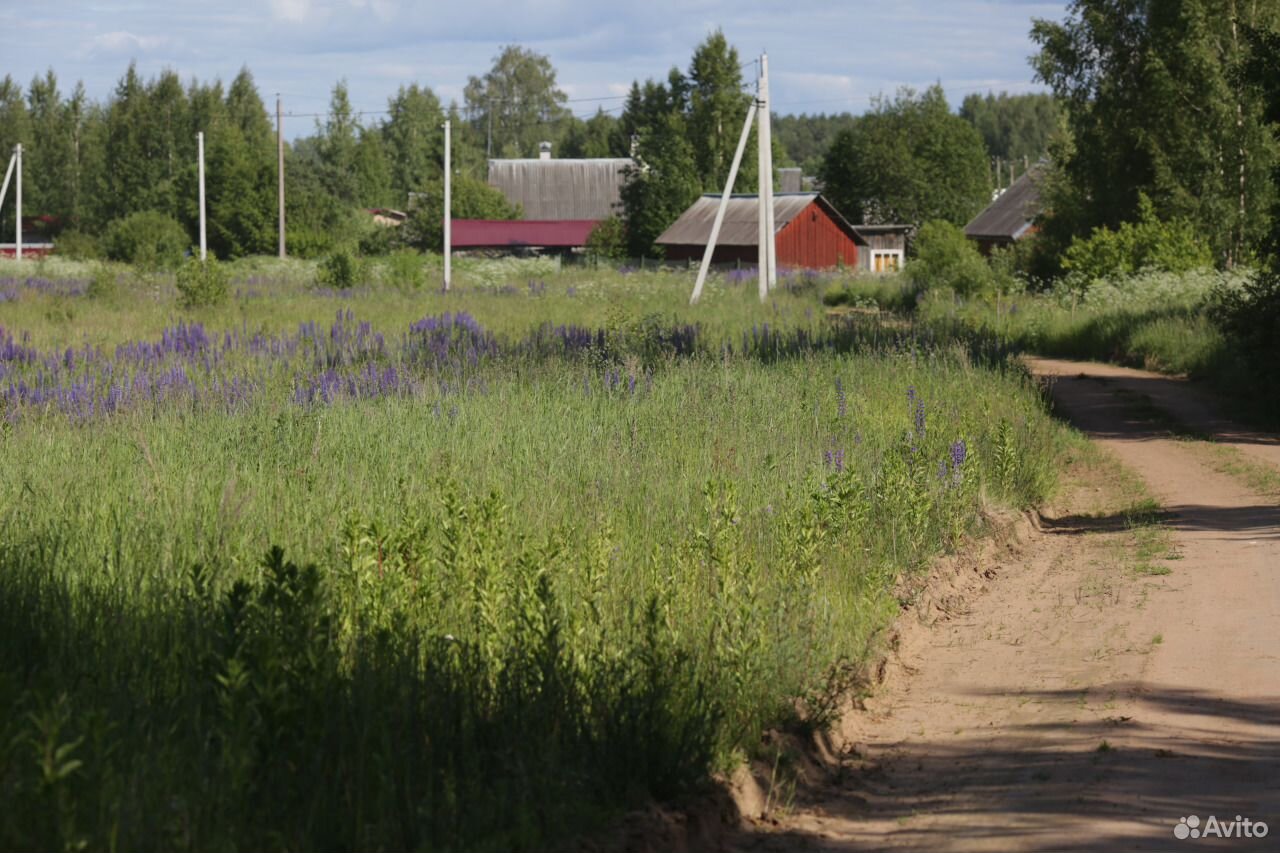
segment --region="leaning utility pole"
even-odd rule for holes
[[[741,161],[758,108],[754,99],[749,108],[723,193],[721,197],[691,298],[689,304],[696,304],[700,297],[713,258],[715,247],[738,172]]]
[[[443,192],[444,190],[443,209],[443,288],[446,292],[450,289],[451,269],[451,121],[446,121],[443,126],[444,130],[444,149],[443,153],[444,171]]]
[[[278,158],[278,254],[279,258],[286,258],[286,238],[284,180],[284,147],[282,131],[282,105],[280,95],[277,93],[277,136]]]
[[[202,132],[197,132],[198,148],[198,182],[199,190],[198,194],[199,208],[199,237],[200,261],[205,261],[207,257],[206,234],[205,176],[204,171],[204,140]]]

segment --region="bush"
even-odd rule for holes
[[[86,294],[89,298],[104,300],[114,298],[118,291],[118,284],[117,273],[110,267],[104,264],[96,267],[93,272],[86,290]]]
[[[190,246],[189,236],[183,227],[173,218],[155,211],[142,211],[113,221],[108,225],[101,242],[104,253],[111,260],[132,264],[144,270],[173,269],[179,266],[185,253]]]
[[[96,260],[102,257],[102,251],[97,239],[90,235],[80,231],[70,230],[62,233],[57,239],[55,245],[55,254],[71,259],[82,260]]]
[[[196,258],[191,258],[177,271],[176,282],[180,303],[185,309],[218,305],[226,301],[229,290],[229,275],[216,259],[211,256],[203,262]]]
[[[1180,219],[1166,222],[1159,220],[1149,199],[1145,195],[1140,198],[1140,220],[1135,223],[1123,223],[1114,231],[1106,227],[1096,228],[1088,238],[1074,240],[1063,255],[1062,268],[1090,281],[1118,274],[1132,274],[1146,269],[1178,273],[1213,265],[1209,245],[1189,221]]]
[[[921,291],[938,288],[948,288],[960,295],[968,296],[988,293],[996,289],[996,277],[991,268],[960,228],[946,221],[934,220],[922,226],[916,239],[916,256],[907,264],[905,272],[909,280]]]
[[[412,290],[420,289],[425,285],[426,278],[423,256],[412,250],[400,250],[392,253],[387,257],[385,269],[387,282],[401,289]]]
[[[361,265],[356,257],[346,250],[338,250],[326,257],[320,265],[317,276],[318,283],[324,286],[343,290],[352,288],[362,276]]]
[[[1280,369],[1280,271],[1269,271],[1247,282],[1238,289],[1220,285],[1211,308],[1211,315],[1222,329],[1234,348],[1242,357],[1256,378],[1271,381]]]
[[[611,216],[596,225],[588,237],[586,248],[588,254],[600,259],[619,260],[626,258],[626,234],[624,225],[618,217]]]

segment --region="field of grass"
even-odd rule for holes
[[[133,275],[90,289],[96,270],[48,267],[21,279],[0,268],[0,672],[0,849],[530,849],[593,825],[626,807],[691,791],[753,749],[766,726],[823,724],[896,611],[899,580],[979,528],[984,505],[1031,506],[1048,494],[1066,436],[1023,373],[994,355],[858,317],[827,320],[820,297],[834,282],[799,278],[761,307],[746,276],[718,276],[702,305],[688,307],[689,274],[556,269],[508,262],[461,263],[455,293],[382,281],[339,293],[311,287],[307,268],[262,263],[237,269],[228,305],[184,313],[165,278]]]

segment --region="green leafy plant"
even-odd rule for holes
[[[207,260],[201,261],[197,258],[191,258],[177,271],[175,285],[179,295],[179,303],[186,308],[196,308],[220,305],[226,301],[229,291],[229,277],[226,269],[211,255]]]
[[[180,265],[184,254],[190,246],[189,236],[184,228],[173,218],[155,211],[141,211],[113,221],[108,225],[101,242],[103,251],[108,259],[132,264],[144,270],[173,269]]]
[[[341,290],[350,289],[356,285],[361,272],[359,260],[350,252],[346,250],[338,250],[326,257],[321,263],[317,273],[317,281],[321,285]]]

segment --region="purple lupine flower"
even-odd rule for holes
[[[926,414],[924,400],[918,400],[915,413],[915,430],[917,435],[923,438],[926,432]]]
[[[835,381],[837,401],[837,417],[844,420],[847,414],[847,401],[845,391],[841,380],[838,376]]]
[[[960,439],[952,444],[950,448],[950,454],[952,466],[957,469],[964,463],[967,457],[967,446],[964,439]]]

